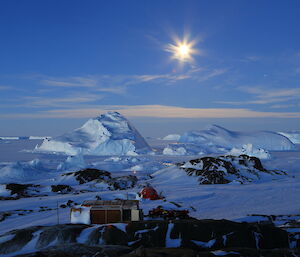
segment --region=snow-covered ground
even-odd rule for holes
[[[265,146],[269,135],[270,145],[276,148],[275,143],[277,142],[282,150],[273,151],[258,150],[252,145],[247,145],[242,148],[235,148],[231,153],[255,155],[264,155],[268,158],[262,158],[262,164],[266,169],[286,171],[287,175],[279,176],[270,176],[266,179],[256,180],[252,183],[241,184],[235,183],[224,184],[200,185],[197,180],[185,174],[178,176],[172,172],[176,167],[175,163],[182,163],[200,157],[206,156],[206,153],[198,153],[194,155],[181,155],[163,154],[163,149],[167,148],[169,143],[165,140],[148,140],[153,152],[146,154],[140,154],[136,156],[116,155],[97,156],[80,154],[72,157],[67,155],[33,152],[35,144],[41,144],[42,140],[0,140],[0,185],[0,196],[5,197],[10,196],[10,191],[6,189],[5,184],[10,183],[24,183],[34,185],[29,189],[37,196],[10,200],[0,200],[0,235],[11,230],[36,225],[50,225],[70,222],[70,208],[56,208],[70,200],[80,204],[83,200],[94,199],[100,195],[101,199],[134,198],[144,185],[149,183],[160,193],[165,196],[165,200],[142,200],[140,205],[146,215],[150,209],[161,205],[167,208],[181,208],[189,210],[191,216],[202,219],[207,218],[217,219],[244,220],[251,219],[246,215],[257,214],[277,215],[282,214],[300,214],[299,196],[300,192],[300,145],[293,145],[288,139],[277,134],[267,133],[265,137]],[[139,178],[135,187],[124,190],[112,190],[107,184],[90,182],[82,185],[78,184],[74,178],[62,176],[62,174],[79,170],[88,167],[109,171],[112,178],[131,175]],[[59,184],[69,184],[73,189],[68,193],[51,193],[51,186]],[[294,151],[286,151],[292,145]],[[215,153],[209,153],[209,156],[219,156]],[[35,192],[38,187],[40,193]]]
[[[171,208],[176,206],[170,202],[174,202],[189,210],[191,215],[197,218],[210,218],[219,219],[223,218],[235,220],[243,219],[250,214],[300,214],[299,198],[300,192],[300,175],[299,170],[300,152],[298,147],[298,151],[288,152],[270,152],[272,159],[263,160],[264,166],[270,169],[277,169],[286,171],[289,175],[260,183],[242,185],[238,184],[200,185],[195,181],[186,182],[191,178],[186,176],[186,180],[172,180],[169,175],[164,179],[150,179],[151,184],[166,197],[167,201],[157,200],[158,201],[142,200],[141,206],[146,214],[150,209],[160,205]],[[129,195],[134,195],[141,189],[137,187],[128,190],[112,191],[101,188],[95,191],[78,194],[58,194],[52,195],[1,201],[0,212],[11,212],[10,216],[0,223],[0,234],[10,230],[35,225],[49,225],[58,223],[66,223],[70,221],[69,208],[60,208],[57,215],[57,205],[66,204],[69,199],[80,204],[83,200],[94,199],[97,195],[104,199],[125,198]],[[197,156],[186,156],[142,155],[144,156],[132,157],[108,156],[99,158],[91,156],[84,157],[84,162],[80,159],[75,159],[73,164],[86,165],[110,171],[114,176],[134,174],[140,179],[142,185],[147,174],[152,174],[161,169],[169,167],[176,163],[192,159]],[[55,184],[55,180],[62,172],[64,164],[68,172],[73,163],[65,156],[55,155],[45,155],[38,161],[17,163],[23,170],[33,169],[40,165],[42,178],[36,175],[25,178],[15,178],[14,183],[29,183],[44,185]],[[1,167],[15,167],[16,163],[11,163],[1,162]],[[0,150],[3,154],[7,144],[0,142]],[[8,191],[0,190],[1,196],[6,196]],[[32,156],[31,152],[23,152],[24,155]],[[8,159],[12,162],[11,155]]]

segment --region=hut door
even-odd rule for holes
[[[106,223],[105,210],[91,210],[90,212],[91,224],[104,224]]]
[[[119,210],[107,210],[107,223],[112,223],[121,222],[121,211]]]

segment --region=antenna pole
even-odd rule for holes
[[[57,203],[57,224],[59,224],[59,211],[58,200]]]

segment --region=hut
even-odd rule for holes
[[[143,216],[142,212],[139,208],[139,200],[112,200],[108,201],[102,200],[87,200],[82,203],[80,207],[74,208],[71,209],[71,223],[96,224],[100,224],[115,223],[124,222],[137,221],[141,220]]]

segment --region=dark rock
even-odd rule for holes
[[[91,246],[95,245],[99,245],[99,242],[103,244],[104,244],[103,239],[102,241],[102,236],[104,232],[105,228],[106,227],[102,226],[92,231],[88,237],[87,243],[86,241],[85,243]]]
[[[182,248],[154,248],[149,248],[139,247],[133,251],[128,254],[122,255],[122,257],[142,257],[146,256],[157,257],[215,257],[216,255],[209,253],[205,252],[201,252],[200,256],[199,252],[192,249]]]
[[[76,243],[76,239],[79,235],[83,229],[87,228],[89,226],[80,224],[81,225],[74,224],[70,225],[66,224],[61,224],[63,225],[58,225],[49,227],[45,227],[43,228],[36,245],[36,248],[39,249],[45,248],[47,246],[52,242],[57,239],[57,244],[61,244]]]
[[[130,243],[135,241],[134,246],[155,247],[164,247],[166,238],[167,232],[171,225],[173,226],[170,232],[170,239],[181,239],[181,247],[196,249],[203,248],[196,244],[200,242],[206,243],[210,241],[213,242],[211,249],[218,249],[226,247],[240,247],[273,249],[278,247],[285,248],[289,248],[288,240],[288,236],[287,232],[273,226],[257,224],[243,223],[239,223],[226,220],[175,220],[172,225],[165,221],[145,221],[129,223],[126,229]]]
[[[79,183],[79,184],[83,184],[94,180],[102,180],[106,181],[110,179],[111,179],[111,175],[110,172],[109,172],[102,170],[88,168],[76,172],[72,172],[61,175],[64,176],[74,176]]]
[[[6,189],[11,191],[11,195],[13,195],[15,199],[17,199],[23,197],[29,197],[33,196],[40,195],[40,185],[28,184],[8,183],[10,184],[6,184]],[[3,199],[6,200],[11,200],[9,199]]]
[[[0,196],[0,200],[16,200],[20,198],[21,197],[15,196],[17,197],[4,197]]]
[[[107,182],[111,190],[124,190],[132,188],[135,186],[138,180],[136,176],[132,175],[127,175],[129,176],[124,176],[116,177],[111,179]]]
[[[19,196],[27,196],[27,190],[28,188],[34,186],[31,184],[23,184],[11,183],[6,185],[6,189],[11,191],[11,195],[17,194]]]
[[[0,215],[0,222],[4,221],[6,218],[7,217],[11,215],[11,213],[9,212],[1,212]]]
[[[143,246],[144,247],[164,247],[165,245],[165,240],[168,227],[168,223],[165,221],[148,221],[146,222],[133,222],[128,224],[126,228],[126,233],[127,231],[129,241],[132,246],[135,247]]]
[[[69,199],[66,205],[69,207],[73,207],[71,206],[75,205],[74,201],[70,200]]]
[[[64,193],[68,193],[73,191],[73,188],[71,186],[67,185],[51,185],[51,191],[54,192]]]
[[[33,233],[37,231],[40,227],[29,227],[29,228],[11,231],[11,232],[4,234],[5,235],[11,235],[14,237],[13,238],[0,244],[0,254],[7,254],[15,252],[21,250],[26,244],[30,242],[33,237]]]
[[[60,254],[68,249],[72,245],[88,251],[94,247],[109,245],[118,245],[129,246],[133,249],[154,248],[170,246],[170,242],[175,239],[180,244],[177,247],[188,249],[188,254],[201,253],[200,256],[211,256],[211,251],[223,250],[223,249],[236,252],[241,255],[228,254],[223,256],[272,256],[273,252],[275,257],[287,251],[287,257],[293,249],[280,251],[274,249],[287,249],[290,247],[300,247],[296,244],[290,245],[291,241],[289,243],[290,236],[287,232],[274,226],[255,223],[239,223],[226,220],[176,220],[171,223],[162,220],[160,221],[141,221],[128,223],[126,227],[126,232],[119,229],[117,225],[105,225],[94,227],[94,230],[91,226],[80,224],[64,224],[46,227],[32,227],[25,229],[17,230],[4,234],[7,235],[13,235],[13,238],[0,244],[0,254],[5,254],[17,251],[27,244],[34,236],[38,237],[35,248],[43,254]],[[92,228],[84,245],[79,244],[77,241],[78,236],[87,228]],[[147,256],[163,256],[165,249],[160,250]],[[165,256],[179,256],[180,249],[174,250],[173,255],[167,251]],[[130,256],[142,256],[137,253],[130,253],[135,255],[127,255]],[[78,253],[74,250],[74,257]],[[55,255],[44,255],[47,256],[57,256]],[[150,253],[155,249],[150,249]],[[206,255],[201,255],[205,252]]]
[[[76,243],[72,243],[72,244],[52,246],[44,250],[37,252],[28,254],[20,255],[16,255],[19,257],[76,257],[80,257],[84,256],[89,257],[119,257],[131,251],[130,247],[124,246],[117,246],[119,245],[111,246],[90,246],[82,244]]]
[[[300,251],[296,249],[295,250],[287,249],[281,249],[263,250],[248,248],[237,248],[221,249],[218,251],[198,251],[186,248],[138,248],[128,254],[122,255],[122,257],[142,257],[146,256],[157,257],[213,257],[217,256],[236,257],[262,257],[260,256],[269,257],[292,257],[299,256]]]
[[[241,183],[245,183],[253,181],[253,177],[260,180],[260,176],[266,173],[272,175],[288,175],[282,171],[272,170],[268,170],[263,167],[261,161],[255,157],[251,157],[247,155],[242,155],[238,156],[226,155],[227,156],[211,157],[204,157],[197,159],[191,160],[185,163],[178,163],[177,166],[182,169],[190,176],[197,176],[200,178],[198,180],[200,184],[223,184],[230,183],[233,179]]]
[[[109,226],[106,226],[102,235],[102,239],[104,240],[105,244],[110,245],[125,245],[127,246],[128,241],[128,237],[126,233],[112,225],[107,225]]]

